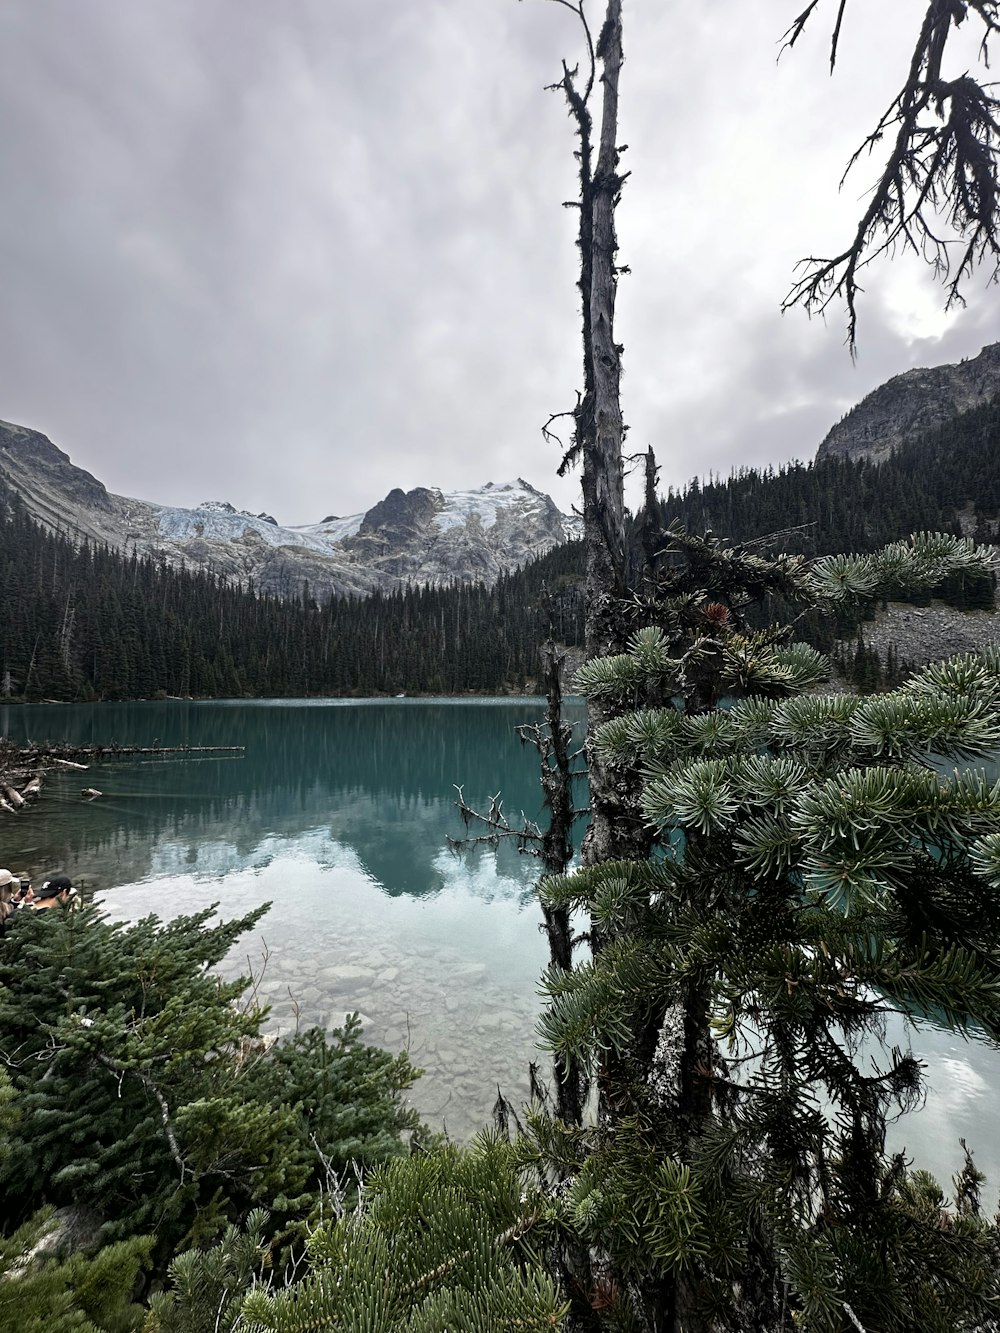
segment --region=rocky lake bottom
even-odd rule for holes
[[[274,1033],[314,1024],[333,1029],[353,1010],[361,1013],[367,1040],[394,1052],[404,1049],[425,1072],[407,1096],[429,1125],[462,1142],[489,1123],[498,1088],[517,1107],[527,1094],[529,1061],[547,1075],[548,1059],[535,1045],[539,979],[548,957],[532,886],[539,864],[507,844],[453,855],[447,841],[464,831],[455,807],[455,782],[479,809],[501,791],[507,811],[538,817],[540,797],[534,755],[519,743],[514,726],[539,713],[538,700],[426,701],[421,700],[165,703],[0,709],[2,728],[13,737],[60,737],[70,742],[246,747],[236,759],[198,755],[92,767],[86,780],[105,794],[96,802],[80,801],[80,773],[52,774],[42,802],[6,825],[4,864],[38,878],[63,869],[116,920],[198,913],[215,902],[224,919],[244,916],[267,901],[272,907],[221,965],[224,976],[253,972]],[[936,1174],[945,1188],[961,1162],[960,1136],[966,1139],[989,1178],[985,1196],[995,1202],[1000,1178],[1000,1140],[994,1110],[1000,1097],[1000,1049],[929,1024],[915,1032],[898,1024],[887,1036],[926,1064],[926,1099],[890,1128],[890,1143]]]
[[[489,1123],[499,1089],[517,1108],[528,1096],[528,1061],[540,1063],[545,1079],[546,1057],[536,1047],[535,1023],[541,1005],[533,987],[545,961],[537,907],[508,900],[480,905],[491,919],[486,930],[472,930],[462,901],[447,892],[432,901],[374,898],[360,914],[326,893],[322,915],[306,907],[323,890],[317,886],[275,906],[215,970],[226,979],[252,974],[259,1002],[271,1008],[264,1030],[278,1035],[317,1025],[329,1030],[343,1025],[347,1013],[359,1012],[366,1041],[395,1052],[406,1049],[413,1064],[425,1071],[406,1096],[428,1125],[464,1142]],[[205,884],[175,881],[166,892],[162,883],[111,891],[101,902],[111,919],[132,920],[153,911],[162,917],[199,912],[206,904]],[[271,895],[257,876],[248,884],[233,883],[227,879],[220,915],[228,919],[250,910]]]
[[[527,1063],[533,1052],[536,1005],[524,996],[512,996],[490,981],[485,964],[465,962],[457,951],[423,948],[404,955],[380,948],[338,952],[343,960],[332,966],[319,938],[306,948],[273,946],[257,993],[272,1011],[265,1030],[282,1034],[315,1024],[329,1030],[343,1024],[346,1013],[359,1011],[366,1041],[392,1051],[407,1050],[412,1063],[425,1071],[407,1097],[430,1126],[446,1130],[453,1139],[466,1140],[488,1123],[498,1088],[518,1107],[528,1094]],[[245,971],[239,959],[230,959],[218,971],[228,978]],[[408,973],[403,994],[400,982],[405,967]]]

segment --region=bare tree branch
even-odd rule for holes
[[[583,94],[584,104],[588,101],[594,84],[596,72],[596,61],[594,45],[584,6],[584,0],[580,0],[575,4],[570,0],[549,0],[549,3],[553,3],[568,9],[578,17],[584,32],[589,58],[589,73],[586,88]]]
[[[124,1065],[100,1052],[95,1052],[95,1059],[119,1078],[119,1088],[126,1073],[134,1074],[154,1097],[159,1105],[165,1135],[172,1155],[179,1169],[181,1186],[184,1184],[188,1168],[183,1158],[171,1119],[169,1107],[164,1096],[156,1085],[145,1072],[137,1067]]]
[[[541,428],[542,435],[546,442],[555,442],[561,449],[565,449],[562,438],[551,429],[553,423],[562,418],[567,417],[576,420],[580,402],[580,395],[577,394],[577,406],[573,409],[552,413]],[[562,475],[562,468],[559,473]],[[564,457],[564,466],[566,461]]]
[[[488,808],[484,813],[466,803],[462,786],[454,784],[458,795],[456,804],[467,828],[474,826],[486,828],[486,833],[472,834],[460,839],[448,837],[449,848],[457,852],[471,846],[482,844],[497,846],[502,838],[515,838],[519,852],[539,857],[543,855],[544,834],[538,825],[523,814],[521,826],[512,825],[503,809],[503,803],[499,792],[491,798]]]
[[[811,0],[808,6],[795,20],[783,36],[783,45],[782,50],[792,48],[798,40],[811,16],[822,0]],[[847,0],[839,0],[839,6],[831,39],[830,68],[832,73],[836,64],[841,28]]]
[[[1000,0],[928,0],[903,86],[849,161],[840,185],[863,157],[874,156],[886,140],[891,146],[851,241],[836,256],[808,256],[798,264],[799,274],[782,304],[784,310],[800,305],[810,314],[825,312],[834,300],[844,300],[848,318],[847,342],[854,355],[857,337],[857,299],[862,291],[859,274],[877,259],[900,248],[923,258],[946,287],[946,310],[965,303],[961,287],[980,263],[991,262],[990,282],[1000,277],[1000,102],[993,94],[994,86],[966,73],[949,80],[942,76],[943,60],[950,34],[972,14],[983,24],[979,58],[988,69],[990,39],[1000,34]],[[794,46],[821,1],[813,0],[785,33],[785,47]],[[846,0],[839,0],[831,45],[831,69],[835,66]]]

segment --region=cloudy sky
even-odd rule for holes
[[[569,507],[578,487],[554,478],[559,451],[541,440],[540,423],[574,401],[579,361],[573,214],[560,206],[574,194],[571,127],[558,96],[543,90],[582,49],[571,13],[545,0],[0,0],[0,180],[0,417],[40,429],[115,492],[184,506],[217,497],[293,524],[364,510],[394,486],[451,489],[521,476]],[[633,270],[620,287],[618,337],[626,346],[623,392],[632,448],[656,448],[665,485],[739,466],[811,457],[830,424],[877,383],[911,366],[957,360],[1000,338],[1000,293],[973,287],[967,311],[944,318],[940,293],[914,266],[897,263],[870,276],[861,312],[859,362],[850,363],[839,310],[825,322],[779,311],[797,258],[842,247],[872,172],[864,166],[838,196],[841,167],[901,81],[922,4],[901,0],[849,5],[839,71],[830,80],[822,10],[811,39],[777,61],[781,35],[803,0],[627,0],[621,129],[630,177],[619,214],[620,260]]]

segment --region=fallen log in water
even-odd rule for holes
[[[242,753],[245,749],[243,745],[221,746],[127,746],[113,742],[103,746],[60,746],[58,751],[60,755],[70,754],[95,761],[139,755],[221,753]],[[64,758],[57,761],[65,763],[70,762]],[[78,764],[79,767],[88,767]]]
[[[13,786],[5,784],[2,788],[3,794],[9,803],[17,810],[23,808],[25,804],[24,796]]]
[[[85,772],[92,763],[108,762],[135,756],[174,755],[198,755],[209,753],[239,757],[245,752],[245,746],[131,746],[118,744],[77,746],[63,743],[48,745],[31,745],[21,748],[0,737],[0,811],[11,814],[19,813],[27,802],[36,800],[40,795],[46,767],[51,765]],[[103,794],[95,788],[83,788],[80,793],[85,799],[92,800]]]

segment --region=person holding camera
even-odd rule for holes
[[[0,938],[5,934],[8,920],[16,909],[15,890],[20,894],[21,882],[8,870],[0,868]]]

